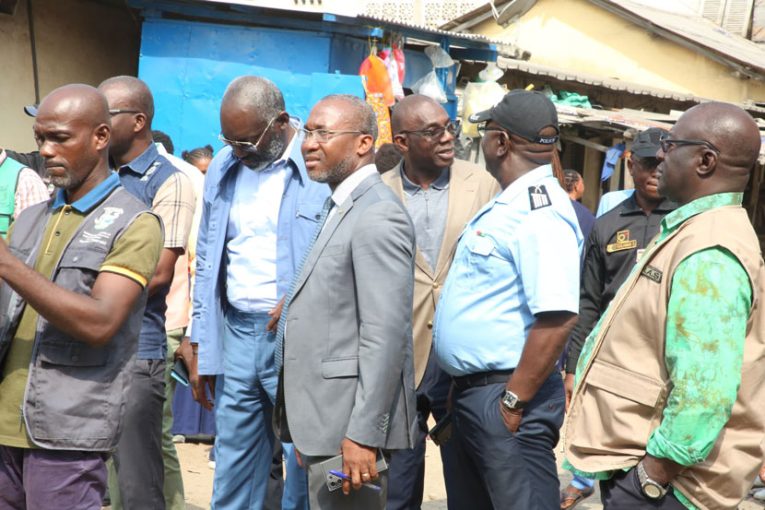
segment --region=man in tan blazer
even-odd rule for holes
[[[394,109],[391,120],[395,143],[403,155],[402,161],[381,178],[403,201],[414,223],[417,243],[415,262],[415,280],[412,325],[413,329],[415,381],[419,427],[414,449],[394,451],[390,464],[387,510],[420,509],[423,494],[425,441],[430,413],[437,422],[445,415],[450,378],[440,370],[431,354],[432,340],[432,323],[436,304],[452,260],[457,241],[465,225],[481,207],[500,191],[497,182],[483,168],[468,162],[455,160],[454,144],[457,127],[438,103],[424,95],[411,95],[402,100]],[[450,468],[450,449],[448,443],[441,447],[445,480],[449,484]]]

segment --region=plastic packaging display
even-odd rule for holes
[[[447,96],[434,70],[425,75],[412,86],[412,90],[416,93],[430,97],[440,103],[447,103]]]
[[[451,67],[455,62],[445,50],[439,46],[429,46],[425,48],[424,53],[429,57],[435,68],[444,68]]]
[[[462,133],[471,138],[478,137],[477,125],[468,121],[470,115],[490,108],[499,102],[504,97],[506,90],[499,84],[494,81],[486,82],[472,82],[467,84],[463,94]]]

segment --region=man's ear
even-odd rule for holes
[[[111,129],[107,124],[102,124],[96,127],[93,134],[97,150],[102,150],[107,148],[109,144],[110,139]]]
[[[393,142],[402,154],[408,153],[408,137],[403,134],[397,134],[393,136]]]
[[[705,150],[701,156],[701,160],[698,165],[696,171],[697,174],[702,177],[708,177],[712,175],[715,171],[718,160],[718,154],[711,150]]]
[[[143,113],[136,113],[134,119],[134,125],[133,132],[137,133],[143,130],[147,123],[147,116]]]
[[[359,137],[359,141],[357,147],[357,156],[363,157],[367,155],[370,151],[374,153],[374,145],[375,145],[373,136],[370,134],[363,134]]]
[[[629,173],[633,178],[634,180],[634,167],[632,159],[632,157],[630,157],[626,159],[626,163],[627,169]]]
[[[505,131],[500,131],[496,137],[497,149],[497,157],[503,158],[509,154],[512,142],[509,135]]]

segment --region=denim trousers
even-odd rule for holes
[[[267,313],[246,313],[230,307],[226,312],[223,345],[223,374],[216,383],[215,408],[216,437],[215,446],[216,465],[211,509],[216,510],[262,509],[266,499],[268,481],[272,466],[274,435],[271,421],[279,376],[274,365],[275,334],[265,330],[270,318]],[[282,501],[282,509],[308,510],[308,485],[306,471],[298,466],[292,445],[284,443],[287,476]]]

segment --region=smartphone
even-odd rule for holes
[[[171,377],[184,386],[189,386],[189,376],[188,371],[184,362],[180,358],[176,360],[176,361],[171,372]]]
[[[452,418],[450,413],[446,413],[428,433],[429,436],[434,443],[439,446],[449,441],[452,435]]]
[[[320,465],[324,473],[328,489],[331,492],[338,490],[342,487],[343,479],[329,472],[332,470],[342,471],[343,467],[343,462],[342,455],[338,455],[321,462]],[[378,450],[377,455],[376,468],[378,473],[387,470],[388,466],[384,456],[380,450]]]

